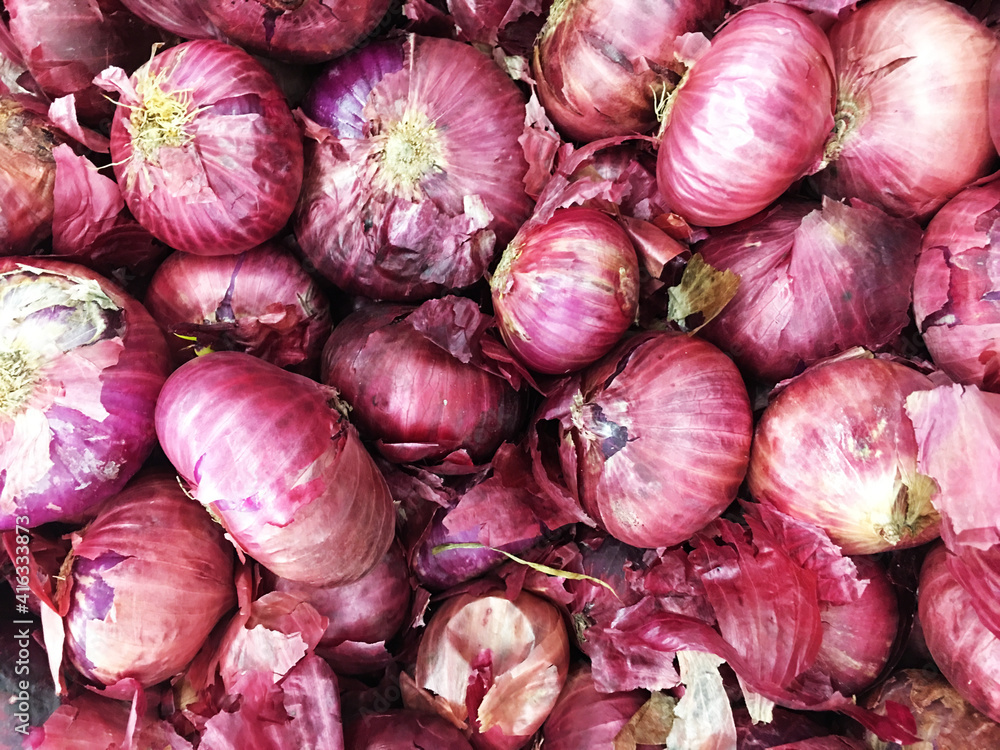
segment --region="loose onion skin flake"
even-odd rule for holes
[[[385,481],[347,419],[335,407],[335,392],[316,382],[241,352],[215,352],[186,363],[169,377],[156,407],[156,430],[165,453],[200,502],[213,509],[238,546],[278,576],[313,585],[345,583],[365,575],[382,557],[393,540],[393,505]]]
[[[153,420],[155,402],[170,368],[165,338],[144,308],[110,281],[82,266],[39,258],[0,258],[0,411],[0,529],[13,529],[15,525],[36,526],[51,521],[80,519],[97,504],[122,489],[152,452],[156,441]]]
[[[116,177],[131,213],[155,236],[176,250],[203,255],[233,254],[245,251],[273,237],[289,220],[301,187],[303,164],[301,136],[284,96],[273,77],[252,57],[238,48],[215,40],[196,40],[162,51],[128,78],[122,69],[113,68],[102,74],[102,85],[120,95],[111,130],[111,152]]]

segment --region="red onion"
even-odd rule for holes
[[[905,398],[913,391],[933,388],[930,378],[898,362],[865,357],[849,357],[817,363],[793,380],[769,404],[757,425],[747,479],[752,496],[794,517],[810,521],[824,529],[845,554],[866,554],[918,545],[938,537],[940,518],[930,502],[936,490],[932,481],[917,469],[917,444],[911,423],[904,410]]]
[[[537,478],[546,492],[575,502],[614,537],[637,547],[661,547],[680,543],[719,515],[732,502],[746,471],[752,428],[747,390],[733,362],[712,345],[684,334],[645,333],[623,341],[616,349],[578,375],[560,382],[541,406],[530,434]]]
[[[990,720],[970,705],[939,673],[923,670],[903,670],[896,673],[866,697],[866,706],[884,714],[886,701],[893,701],[912,710],[917,722],[917,734],[923,741],[916,746],[924,750],[949,750],[953,748],[986,748],[1000,746],[1000,725]],[[865,738],[870,748],[880,750],[886,746],[868,733]]]
[[[393,659],[385,643],[400,630],[407,616],[411,594],[408,570],[402,547],[394,543],[372,570],[356,581],[338,586],[311,587],[281,578],[275,580],[275,590],[298,595],[305,598],[329,622],[316,650],[340,675],[359,674],[376,671],[389,665]]]
[[[305,254],[321,273],[347,292],[383,299],[425,298],[477,282],[493,259],[495,246],[508,243],[532,207],[522,181],[528,169],[518,138],[524,129],[525,109],[521,91],[491,59],[472,47],[454,41],[410,36],[405,43],[403,68],[391,73],[384,57],[362,53],[345,57],[332,64],[343,73],[329,73],[318,85],[335,84],[332,98],[315,94],[335,116],[357,105],[337,101],[365,97],[362,116],[367,123],[361,136],[351,129],[316,134],[319,141],[310,145],[307,172],[297,212],[296,234]]]
[[[346,750],[413,750],[419,748],[432,748],[436,750],[472,750],[471,746],[460,731],[447,721],[434,714],[415,711],[396,710],[375,714],[365,714],[358,720],[345,727],[345,740]]]
[[[107,66],[117,66],[132,70],[149,57],[151,45],[162,40],[161,32],[145,24],[132,14],[117,0],[6,0],[6,7],[10,15],[10,31],[32,75],[47,95],[54,98],[75,94],[75,108],[81,119],[94,122],[110,116],[114,107],[91,81]]]
[[[351,426],[335,407],[335,393],[317,383],[240,352],[216,352],[184,364],[169,377],[156,407],[156,430],[165,453],[201,503],[212,508],[234,540],[246,552],[279,576],[314,585],[344,583],[361,577],[381,559],[393,540],[393,503],[384,480]]]
[[[203,8],[203,0],[122,0],[123,4],[135,15],[147,23],[175,34],[184,39],[222,39],[222,34],[208,18]]]
[[[771,721],[754,723],[747,708],[734,708],[733,712],[737,733],[737,750],[769,750],[777,744],[786,744],[824,735],[828,730],[816,722],[815,715],[802,712],[795,712],[775,706],[772,710]]]
[[[116,176],[130,211],[151,233],[175,249],[202,255],[232,254],[247,250],[274,236],[288,221],[299,193],[302,175],[302,139],[280,88],[263,67],[242,50],[215,40],[190,41],[166,50],[138,69],[129,80],[120,68],[104,72],[101,85],[120,94],[111,132],[111,152]]]
[[[1000,660],[1000,639],[984,626],[976,613],[969,594],[949,571],[946,558],[948,553],[942,544],[935,546],[925,559],[921,573],[918,594],[918,611],[927,645],[939,670],[964,699],[995,722],[1000,720],[1000,685],[995,678]]]
[[[266,243],[242,254],[208,257],[182,253],[174,253],[162,263],[152,278],[145,299],[146,308],[166,332],[176,359],[184,362],[203,350],[228,350],[243,351],[280,366],[307,374],[317,371],[322,348],[332,329],[329,305],[322,292],[293,256],[275,243]]]
[[[857,345],[877,349],[891,343],[909,321],[910,294],[921,234],[915,222],[890,217],[878,209],[856,200],[846,204],[826,199],[821,204],[787,201],[738,226],[721,230],[697,248],[706,262],[719,270],[730,270],[741,277],[735,297],[702,331],[703,336],[731,354],[744,371],[773,382],[792,376],[804,366]]]
[[[173,475],[144,475],[101,507],[96,519],[74,538],[73,548],[63,568],[72,576],[71,603],[65,618],[66,642],[70,660],[87,678],[110,686],[127,676],[147,687],[180,673],[193,658],[224,613],[237,603],[233,574],[233,550],[222,531],[205,510],[186,496]]]
[[[375,440],[378,451],[394,462],[437,461],[462,452],[478,463],[487,462],[502,442],[519,432],[524,411],[521,396],[492,366],[482,350],[485,328],[492,320],[481,314],[473,301],[464,298],[448,297],[425,302],[418,308],[399,305],[373,305],[351,314],[335,328],[323,351],[323,382],[336,389],[352,409],[352,417],[362,435]]]
[[[491,281],[493,305],[499,329],[508,347],[528,368],[547,374],[563,374],[580,369],[607,353],[619,340],[636,318],[639,290],[639,268],[635,251],[627,235],[615,221],[596,208],[575,207],[558,210],[543,224],[526,225],[505,250]]]
[[[851,738],[839,736],[829,735],[830,736],[812,738],[793,743],[773,747],[769,750],[865,750],[865,747],[858,741]]]
[[[535,43],[532,70],[537,81],[539,99],[558,128],[573,140],[587,142],[603,137],[649,132],[657,125],[655,99],[668,93],[679,81],[684,68],[678,54],[682,45],[680,37],[688,32],[708,31],[722,19],[725,5],[721,0],[689,0],[683,3],[660,0],[621,3],[596,0],[577,0],[554,3],[545,26]]]
[[[991,57],[999,44],[991,33],[965,10],[946,0],[878,0],[866,3],[837,23],[830,32],[838,80],[836,137],[827,148],[828,167],[816,177],[822,190],[833,197],[857,196],[896,215],[925,220],[948,199],[972,181],[993,169],[997,154],[990,137],[987,98]]]
[[[431,701],[439,714],[471,732],[471,744],[478,750],[514,750],[526,746],[553,708],[566,680],[569,657],[568,637],[559,612],[553,605],[534,595],[523,592],[512,601],[496,593],[483,595],[461,594],[444,602],[431,618],[420,642],[416,660],[415,685],[404,684],[404,699],[408,706]]]
[[[28,110],[13,98],[0,95],[0,192],[0,204],[3,208],[0,218],[0,256],[26,254],[51,233],[54,204],[54,193],[56,166],[52,152],[57,138],[45,118]]]
[[[1000,289],[1000,276],[995,259],[1000,250],[1000,244],[993,246],[994,226],[1000,217],[1000,180],[964,190],[942,207],[928,225],[922,244],[914,287],[913,300],[914,315],[928,350],[937,366],[956,382],[975,385],[991,390],[1000,390],[1000,315],[996,303]]]
[[[169,370],[167,348],[160,331],[143,307],[111,282],[81,266],[38,258],[0,258],[0,419],[0,529],[38,525],[55,520],[76,518],[121,489],[151,453],[156,439],[153,423],[154,404]]]
[[[316,63],[332,59],[349,51],[373,32],[390,7],[390,0],[245,0],[202,0],[201,5],[203,11],[226,37],[251,52],[287,62]]]
[[[833,62],[828,39],[803,11],[778,3],[766,3],[741,10],[724,25],[709,47],[695,62],[669,101],[658,155],[657,182],[672,209],[692,223],[705,226],[722,226],[747,218],[766,207],[801,177],[819,168],[826,139],[833,124],[834,82]]]

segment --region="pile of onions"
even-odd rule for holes
[[[639,293],[639,269],[637,256],[628,235],[615,221],[597,209],[582,207],[559,209],[544,223],[526,225],[505,250],[491,280],[492,297],[497,324],[506,344],[527,368],[546,374],[563,374],[580,369],[607,353],[635,320]]]
[[[834,67],[828,39],[803,10],[779,3],[766,3],[748,8],[731,17],[686,74],[668,102],[657,166],[657,182],[671,208],[690,222],[701,226],[723,226],[749,217],[769,205],[800,178],[817,170],[821,164],[824,146],[833,123],[835,92]]]
[[[184,362],[199,352],[227,350],[246,352],[277,365],[307,374],[318,371],[320,354],[332,328],[329,305],[319,287],[293,256],[276,243],[270,242],[240,254],[208,257],[177,252],[164,260],[151,279],[144,301],[149,312],[165,331],[176,360]]]
[[[682,46],[680,37],[688,32],[707,31],[722,19],[725,7],[721,0],[689,0],[681,3],[665,0],[619,3],[602,0],[576,0],[554,4],[534,47],[532,70],[538,85],[538,96],[547,113],[562,133],[574,140],[588,142],[604,137],[648,132],[656,127],[655,97],[668,93],[680,79],[684,67],[677,56]]]
[[[119,0],[6,0],[5,6],[10,15],[10,32],[30,72],[46,94],[53,98],[74,95],[76,113],[85,121],[95,122],[111,117],[113,106],[93,83],[93,79],[109,65],[132,70],[146,60],[154,43],[163,41],[161,32],[143,22],[127,10]]]
[[[414,679],[403,681],[403,695],[407,706],[434,710],[471,735],[471,744],[478,750],[516,750],[526,745],[554,707],[568,675],[569,639],[558,608],[539,597],[524,591],[512,600],[497,592],[482,594],[460,594],[444,602],[431,618],[418,646]]]
[[[248,51],[286,62],[303,63],[323,62],[339,56],[350,50],[372,32],[389,9],[390,0],[245,0],[241,2],[226,0],[202,0],[200,8],[223,35]]]
[[[680,334],[653,331],[630,338],[585,370],[556,384],[539,409],[529,433],[537,477],[544,491],[566,502],[576,503],[613,537],[635,546],[652,548],[677,544],[720,515],[735,497],[748,465],[752,427],[750,404],[746,388],[734,363],[712,344]]]
[[[929,223],[922,244],[914,287],[913,300],[914,315],[928,350],[937,366],[956,382],[975,385],[994,391],[1000,390],[1000,312],[996,301],[1000,298],[1000,274],[996,258],[1000,252],[1000,245],[994,247],[995,226],[1000,216],[1000,181],[994,180],[987,184],[966,189],[943,206]]]
[[[73,548],[62,569],[71,579],[71,601],[65,619],[66,644],[70,660],[87,678],[109,686],[129,677],[148,687],[181,672],[193,658],[221,617],[237,603],[233,575],[234,551],[219,526],[204,509],[188,497],[172,475],[160,474],[139,477],[118,495],[102,505],[95,520],[73,538]]]
[[[418,307],[382,303],[362,308],[339,323],[324,348],[322,381],[336,390],[352,409],[351,416],[363,436],[374,440],[379,453],[394,462],[438,461],[461,454],[477,463],[487,461],[505,439],[514,437],[523,424],[524,407],[521,395],[498,372],[483,353],[481,341],[491,319],[481,314],[470,299],[451,297],[427,301]],[[415,382],[421,383],[419,393],[412,389]]]
[[[402,50],[378,44],[337,60],[307,99],[306,113],[323,127],[308,148],[306,174],[294,228],[303,251],[319,272],[346,291],[378,299],[395,300],[426,298],[469,285],[481,278],[494,257],[494,249],[510,241],[532,207],[523,182],[528,166],[518,139],[524,129],[525,109],[522,92],[490,58],[472,47],[450,40],[409,36]],[[333,114],[333,120],[321,116],[321,111]]]
[[[859,197],[896,215],[927,220],[943,203],[969,183],[989,173],[996,163],[996,150],[989,134],[988,93],[991,58],[1000,45],[992,34],[967,11],[946,0],[876,0],[859,7],[834,25],[829,34],[836,66],[838,92],[836,136],[827,148],[828,166],[816,176],[822,191],[833,197]]]
[[[161,332],[144,308],[110,281],[81,266],[38,258],[0,259],[0,389],[0,527],[35,526],[54,520],[79,518],[95,505],[122,489],[152,452],[156,439],[153,422],[155,402],[169,371],[169,353]]]
[[[0,256],[26,254],[51,233],[54,204],[54,190],[56,166],[52,151],[57,138],[45,118],[27,109],[14,98],[0,95],[0,190],[0,203],[3,207],[0,217]]]
[[[707,324],[701,334],[733,356],[743,371],[772,382],[793,376],[804,366],[857,345],[876,350],[892,342],[908,322],[911,291],[921,237],[920,228],[912,221],[894,218],[857,200],[847,204],[825,199],[820,203],[786,200],[748,221],[715,233],[697,249],[707,263],[720,270],[730,270],[741,278],[735,295],[718,316]]]
[[[250,249],[277,234],[290,217],[301,186],[303,164],[301,136],[283,94],[272,76],[245,51],[216,40],[189,41],[160,53],[129,77],[121,69],[113,68],[101,75],[102,86],[120,94],[111,130],[111,152],[115,174],[130,211],[153,235],[177,250],[203,255],[235,254]]]
[[[394,513],[387,485],[352,427],[338,410],[334,392],[316,382],[241,352],[215,352],[184,364],[168,378],[156,407],[156,431],[165,453],[199,501],[213,510],[238,546],[275,574],[303,583],[325,585],[354,581],[373,568],[386,552],[393,538]]]
[[[940,519],[931,502],[936,490],[933,480],[917,471],[917,441],[905,408],[906,397],[913,391],[930,389],[935,384],[925,375],[895,361],[850,355],[817,363],[788,383],[766,408],[757,425],[748,472],[748,486],[753,497],[792,516],[818,524],[846,554],[867,554],[919,545],[938,537]]]

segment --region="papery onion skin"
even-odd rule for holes
[[[233,576],[234,550],[210,515],[185,493],[172,474],[144,475],[101,507],[97,516],[75,539],[70,557],[73,580],[70,608],[65,618],[67,652],[71,661],[87,678],[108,685],[130,676],[147,687],[183,671],[223,615],[237,603]]]
[[[821,162],[824,145],[833,123],[835,88],[833,60],[828,39],[802,10],[778,3],[767,3],[742,10],[727,22],[672,95],[658,152],[657,179],[661,191],[673,210],[697,226],[723,226],[748,218],[774,201],[798,179],[816,170]]]
[[[50,521],[78,519],[103,500],[121,490],[149,456],[156,443],[153,421],[155,402],[169,371],[169,355],[163,335],[144,308],[110,281],[85,267],[44,258],[0,258],[0,318],[9,322],[0,333],[0,529],[13,529],[18,515],[22,526],[37,526]]]
[[[892,342],[909,321],[909,304],[922,233],[915,222],[893,217],[856,199],[849,204],[824,199],[821,203],[786,201],[735,227],[720,230],[697,247],[704,260],[714,268],[732,271],[741,277],[735,296],[700,333],[732,356],[743,371],[773,383],[793,375],[804,366],[857,345],[876,350]]]
[[[491,281],[492,297],[498,327],[508,347],[527,368],[546,374],[563,374],[580,369],[607,353],[619,340],[636,318],[639,290],[639,268],[636,253],[626,233],[615,221],[596,208],[574,207],[556,211],[548,222],[524,228],[505,250]]]
[[[941,674],[927,670],[908,669],[897,672],[865,697],[865,706],[884,714],[886,701],[893,701],[910,709],[917,723],[917,734],[921,739],[920,750],[948,750],[954,748],[986,748],[1000,746],[1000,725],[986,717],[969,704]],[[888,750],[888,746],[869,732],[864,738],[871,750]]]
[[[361,577],[382,558],[392,541],[394,520],[392,500],[385,482],[354,429],[332,405],[335,394],[320,384],[243,353],[218,351],[184,364],[169,377],[156,407],[156,430],[164,451],[199,501],[212,508],[237,544],[276,575],[312,585],[345,583]]]
[[[988,111],[989,61],[999,45],[993,34],[965,10],[945,0],[875,0],[848,14],[829,31],[838,76],[837,139],[827,148],[828,165],[816,177],[820,190],[834,198],[858,197],[893,214],[925,221],[946,201],[972,181],[989,173],[996,163],[996,150],[990,137]]]
[[[493,260],[496,246],[503,247],[511,240],[532,207],[523,183],[528,167],[519,139],[524,129],[525,101],[519,89],[491,59],[472,47],[450,40],[410,36],[406,43],[403,69],[384,75],[368,95],[362,114],[368,124],[363,137],[348,135],[308,144],[306,174],[295,220],[295,233],[304,253],[320,273],[346,292],[382,300],[419,300],[468,286],[481,278]],[[334,65],[355,66],[354,56],[347,56]],[[369,86],[372,77],[360,71],[357,76]]]
[[[404,305],[382,304],[369,306],[350,315],[338,324],[323,350],[322,381],[335,389],[352,408],[351,417],[363,436],[375,440],[378,451],[391,461],[404,463],[443,459],[453,452],[466,450],[474,462],[486,462],[504,440],[515,436],[521,426],[525,410],[521,396],[502,377],[460,360],[419,332],[409,323],[420,309]]]
[[[0,205],[0,256],[27,254],[40,242],[51,234],[54,205],[53,195],[56,166],[52,151],[56,143],[56,138],[51,127],[43,117],[28,110],[13,98],[0,95]]]
[[[283,94],[272,76],[254,59],[238,48],[215,40],[196,40],[166,49],[136,71],[128,82],[119,74],[106,74],[106,85],[120,93],[111,131],[111,151],[115,174],[131,213],[155,236],[176,250],[205,255],[232,254],[245,251],[273,237],[289,220],[301,186],[303,166],[302,139]]]
[[[417,748],[433,748],[437,750],[472,750],[472,747],[461,732],[446,720],[434,714],[409,710],[393,710],[382,713],[364,713],[358,720],[345,725],[345,750],[413,750]]]
[[[936,366],[956,382],[995,391],[1000,390],[1000,310],[996,301],[1000,296],[1000,246],[993,243],[993,228],[1000,216],[1000,180],[966,189],[946,203],[931,220],[924,235],[914,286],[913,307],[916,322]]]
[[[350,50],[373,32],[390,7],[390,0],[223,0],[202,0],[201,5],[203,11],[225,36],[248,51],[286,62],[301,63],[317,63],[332,59]]]
[[[734,363],[712,344],[680,334],[662,332],[637,335],[628,339],[580,374],[562,381],[540,407],[531,432],[535,475],[548,492],[569,495],[612,536],[632,546],[654,548],[679,544],[722,513],[733,500],[746,472],[752,427],[749,398],[743,381]]]
[[[913,391],[933,388],[933,382],[920,372],[893,361],[862,357],[816,363],[787,385],[766,408],[756,428],[747,478],[751,496],[789,515],[819,525],[847,555],[867,554],[919,545],[938,537],[940,519],[930,502],[935,489],[932,481],[917,472],[917,447],[913,427],[904,410],[905,397]]]
[[[737,732],[738,750],[769,750],[778,743],[786,744],[820,736],[826,733],[827,729],[815,721],[814,714],[792,711],[776,705],[772,710],[772,717],[770,722],[754,722],[748,710],[743,707],[733,708],[733,714]]]
[[[82,120],[95,123],[111,116],[114,106],[92,82],[93,78],[112,65],[132,70],[149,57],[151,46],[164,38],[160,31],[144,23],[130,12],[117,0],[6,0],[6,8],[10,15],[10,30],[32,75],[47,95],[53,98],[74,94],[76,111]]]
[[[222,256],[201,256],[178,252],[165,259],[151,279],[144,301],[149,312],[165,330],[177,362],[187,361],[203,349],[244,351],[277,365],[305,374],[318,373],[321,351],[332,329],[330,309],[324,294],[295,258],[276,243],[269,242],[241,254]]]
[[[870,686],[881,673],[889,659],[899,630],[899,612],[896,594],[886,573],[879,563],[868,557],[857,556],[852,559],[858,570],[858,579],[867,583],[859,598],[847,604],[821,606],[823,637],[815,664],[823,673],[829,676],[834,689],[845,695],[852,695]]]
[[[184,39],[222,39],[223,35],[207,17],[202,7],[202,0],[122,0],[123,4],[134,14],[147,23],[175,34]]]
[[[707,31],[723,18],[724,3],[719,0],[698,0],[680,3],[651,0],[624,3],[595,0],[573,0],[563,3],[555,3],[544,28],[536,41],[532,61],[532,69],[541,103],[560,131],[575,141],[588,142],[605,137],[649,132],[656,127],[655,97],[672,89],[684,68],[675,56],[680,48],[678,37],[688,32]]]
[[[412,590],[405,558],[401,545],[394,543],[380,561],[366,574],[354,582],[332,587],[311,587],[281,578],[275,581],[275,590],[304,596],[320,615],[327,617],[329,622],[316,650],[339,674],[361,674],[376,671],[389,665],[393,659],[384,644],[399,631],[407,617]]]
[[[418,647],[415,676],[416,685],[434,694],[442,707],[460,721],[466,721],[474,731],[470,743],[478,750],[515,750],[526,745],[553,708],[567,677],[569,656],[568,636],[559,612],[553,605],[533,594],[522,592],[512,601],[499,594],[461,594],[444,602],[431,618]],[[469,695],[474,689],[480,691],[479,696]],[[474,706],[472,716],[468,707],[471,702]]]
[[[947,552],[942,543],[935,546],[927,556],[921,570],[918,594],[918,610],[927,646],[937,666],[948,681],[966,701],[994,721],[1000,721],[1000,686],[997,682],[996,677],[1000,655],[1000,640],[982,624],[972,604],[970,596],[950,572],[947,565]]]

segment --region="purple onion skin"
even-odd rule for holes
[[[557,210],[545,224],[525,227],[506,249],[491,280],[492,297],[497,323],[506,344],[527,368],[546,374],[564,374],[581,369],[605,354],[616,344],[634,321],[638,307],[639,281],[638,260],[632,243],[619,224],[598,209],[580,207]]]
[[[911,291],[921,239],[920,227],[914,222],[896,218],[857,200],[850,205],[825,199],[822,204],[785,201],[736,227],[719,230],[697,248],[706,262],[718,269],[729,269],[741,277],[735,297],[702,331],[703,336],[731,354],[744,372],[774,382],[788,378],[809,364],[857,345],[876,350],[892,342],[908,322]]]
[[[27,254],[40,242],[51,234],[54,208],[54,189],[56,165],[52,151],[56,141],[55,133],[45,118],[24,108],[22,104],[10,97],[0,95],[0,165],[0,203],[3,207],[3,215],[0,219],[0,256]]]
[[[787,744],[825,735],[830,730],[815,720],[815,715],[796,712],[777,706],[773,710],[773,718],[771,722],[754,724],[746,708],[733,708],[733,715],[737,731],[737,750],[767,750],[779,744]]]
[[[204,13],[201,0],[122,0],[123,4],[134,14],[147,23],[175,34],[184,39],[221,39],[222,35]]]
[[[416,308],[400,305],[374,305],[351,314],[335,328],[323,351],[322,381],[335,389],[352,408],[351,417],[363,436],[377,441],[376,448],[390,461],[407,462],[442,459],[454,451],[466,450],[474,462],[487,462],[502,442],[518,433],[524,414],[523,398],[506,381],[471,364],[463,363],[406,324],[405,316]]]
[[[403,65],[403,47],[401,39],[391,39],[372,43],[341,58],[325,67],[307,93],[302,103],[302,111],[316,123],[328,129],[338,138],[363,138],[366,120],[362,112],[372,89],[388,74],[400,70]]]
[[[1000,722],[1000,685],[996,678],[1000,668],[1000,640],[982,624],[972,604],[970,596],[948,570],[946,549],[940,543],[931,550],[922,567],[918,592],[918,611],[926,643],[935,663],[944,676],[965,700],[992,720]]]
[[[473,750],[471,746],[462,733],[448,721],[436,715],[412,710],[395,710],[384,713],[363,715],[357,720],[347,723],[344,730],[345,750],[421,750],[425,748],[436,750]]]
[[[1000,288],[1000,245],[993,244],[994,228],[1000,216],[1000,181],[993,181],[987,184],[966,189],[943,206],[929,223],[924,236],[914,285],[913,306],[915,319],[934,362],[944,373],[957,382],[1000,392],[1000,312],[996,302]]]
[[[99,274],[78,265],[39,258],[0,258],[0,315],[12,323],[0,333],[0,349],[7,358],[2,367],[15,378],[0,385],[0,530],[39,525],[51,521],[81,519],[97,504],[121,490],[150,455],[157,441],[153,422],[155,403],[169,371],[169,353],[162,333],[142,305]],[[16,391],[26,378],[31,381],[28,390]],[[89,302],[77,301],[85,289]],[[35,270],[22,273],[20,263]],[[28,368],[17,370],[19,360]]]

